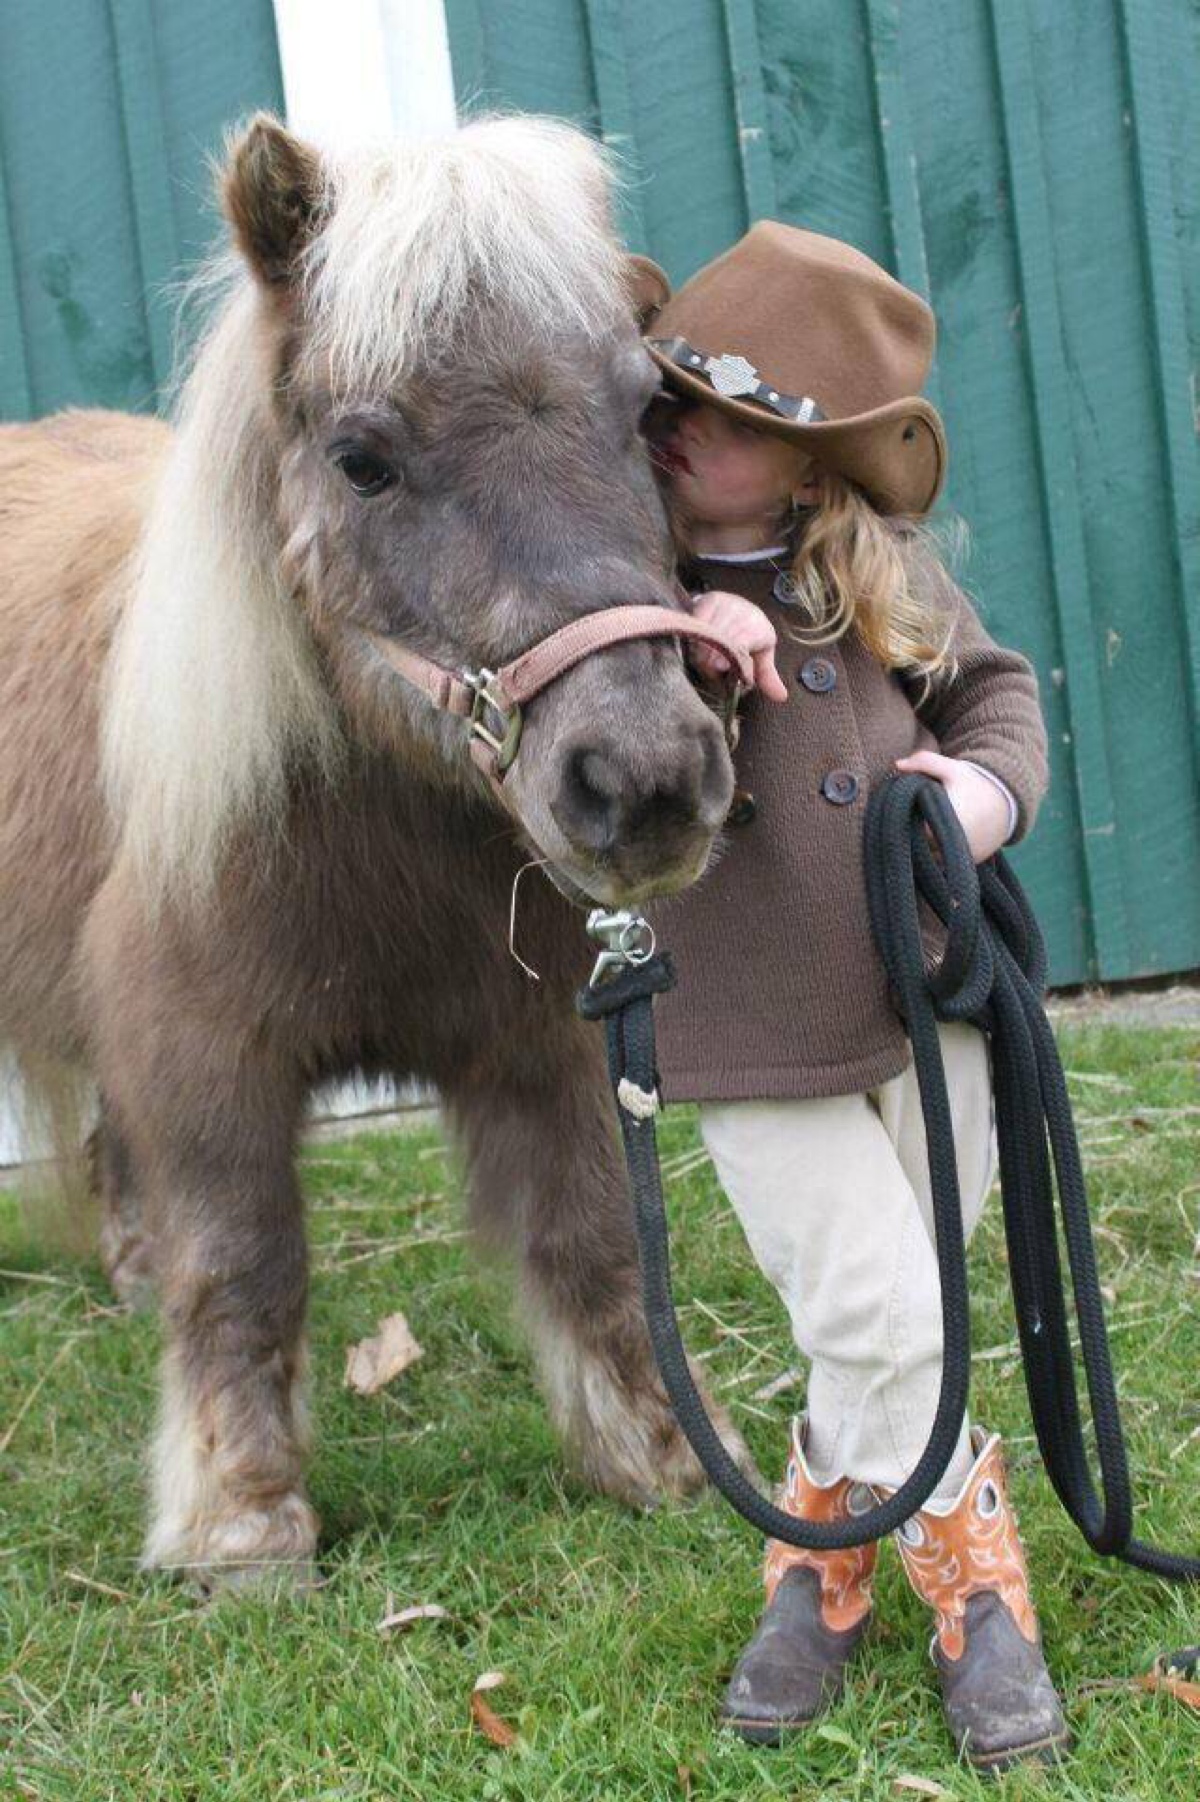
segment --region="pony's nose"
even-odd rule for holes
[[[617,860],[626,848],[642,853],[668,849],[676,836],[715,832],[726,815],[731,781],[721,728],[713,717],[685,728],[649,774],[635,769],[618,744],[579,741],[564,748],[559,785],[551,808],[557,823],[574,848],[589,855]]]

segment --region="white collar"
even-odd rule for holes
[[[735,553],[693,553],[697,561],[731,564],[748,564],[767,560],[787,554],[788,548],[785,544],[747,552]]]

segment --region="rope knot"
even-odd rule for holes
[[[656,1089],[643,1089],[627,1077],[621,1077],[617,1086],[617,1097],[621,1106],[635,1119],[642,1120],[650,1118],[660,1110],[659,1096]]]

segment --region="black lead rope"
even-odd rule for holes
[[[866,822],[865,865],[871,923],[911,1044],[925,1124],[942,1301],[943,1365],[938,1405],[928,1443],[909,1477],[890,1497],[848,1522],[810,1522],[780,1511],[757,1490],[727,1452],[695,1387],[675,1314],[653,1108],[660,1082],[654,1061],[653,996],[674,986],[675,973],[667,953],[623,964],[618,975],[581,990],[576,1003],[584,1017],[605,1021],[610,1079],[616,1094],[639,1243],[645,1313],[656,1360],[679,1423],[709,1477],[739,1513],[764,1534],[807,1549],[827,1550],[866,1543],[893,1531],[928,1501],[952,1458],[968,1399],[970,1364],[968,1286],[955,1150],[937,1020],[972,1022],[990,1039],[1003,1207],[1016,1321],[1033,1421],[1047,1472],[1063,1506],[1093,1549],[1169,1579],[1200,1580],[1200,1559],[1162,1551],[1134,1538],[1128,1465],[1104,1320],[1082,1168],[1061,1062],[1041,1000],[1047,972],[1044,945],[1024,892],[1001,855],[977,870],[956,817],[939,783],[907,775],[894,777],[872,795]],[[1097,1495],[1086,1454],[1056,1229],[1055,1193],[1067,1254],[1103,1495]],[[924,901],[945,927],[945,948],[935,968],[925,968],[919,901]]]

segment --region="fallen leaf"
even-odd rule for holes
[[[384,1634],[396,1631],[402,1631],[422,1620],[441,1620],[450,1618],[449,1613],[443,1606],[434,1603],[412,1605],[393,1611],[390,1607],[377,1625],[377,1631]]]
[[[471,1713],[476,1726],[491,1744],[502,1749],[511,1749],[517,1742],[517,1731],[506,1721],[496,1713],[485,1699],[485,1690],[497,1687],[504,1681],[504,1673],[497,1671],[482,1673],[476,1681],[471,1698]]]
[[[904,1773],[892,1780],[894,1788],[933,1797],[943,1797],[951,1794],[945,1788],[933,1780],[919,1775]]]
[[[1200,1711],[1200,1681],[1191,1680],[1185,1676],[1169,1662],[1159,1660],[1150,1674],[1140,1680],[1140,1687],[1150,1691],[1163,1690],[1193,1710]]]
[[[403,1313],[394,1313],[381,1320],[377,1333],[348,1348],[344,1380],[347,1387],[364,1396],[373,1394],[385,1386],[423,1354]]]
[[[1152,1693],[1160,1692],[1168,1694],[1191,1709],[1200,1712],[1200,1682],[1188,1680],[1162,1665],[1161,1660],[1152,1672],[1131,1677],[1099,1680],[1085,1683],[1079,1686],[1079,1693],[1085,1695],[1103,1691],[1137,1690]]]

